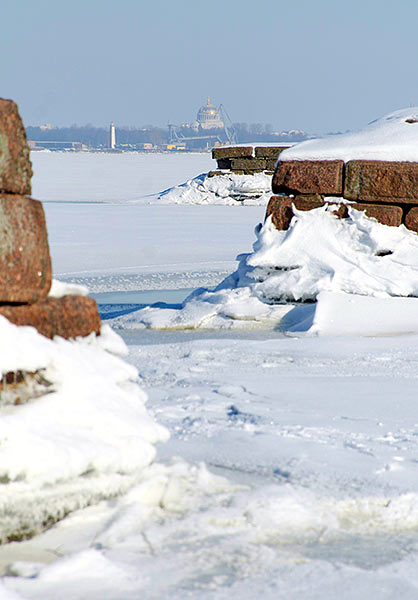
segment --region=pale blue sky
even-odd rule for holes
[[[14,98],[18,103],[26,125],[50,122],[54,125],[87,124],[106,126],[113,119],[116,124],[139,126],[150,123],[164,125],[170,120],[175,123],[194,120],[199,107],[209,94],[214,103],[225,105],[233,121],[272,123],[278,129],[296,128],[319,133],[360,127],[376,117],[418,101],[417,59],[418,55],[418,0],[148,0],[1,0],[2,34],[0,38],[0,96]]]

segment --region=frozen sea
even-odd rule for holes
[[[149,490],[138,499],[135,493],[76,512],[33,540],[0,547],[0,563],[4,576],[0,599],[71,600],[184,599],[329,599],[418,598],[418,335],[312,337],[271,331],[119,331],[129,346],[128,360],[138,368],[141,386],[149,396],[148,411],[171,432],[170,440],[159,446],[156,466],[167,485],[165,502],[155,502],[156,490]],[[89,285],[105,316],[156,302],[175,305],[196,286],[213,286],[235,268],[235,255],[251,250],[254,226],[264,218],[264,207],[220,206],[154,206],[143,199],[212,168],[211,155],[113,155],[34,153],[34,195],[45,203],[55,277]]]

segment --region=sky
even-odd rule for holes
[[[48,122],[55,126],[92,124],[107,127],[112,119],[119,126],[166,125],[169,121],[176,124],[194,121],[198,109],[209,96],[214,104],[225,106],[233,122],[271,123],[276,130],[300,129],[312,133],[325,133],[360,128],[373,119],[392,111],[418,103],[418,83],[416,60],[418,53],[418,0],[70,0],[1,0],[2,34],[0,38],[0,97],[15,99],[26,125],[38,125]]]

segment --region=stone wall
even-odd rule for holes
[[[340,159],[330,161],[279,161],[274,173],[272,183],[273,196],[268,205],[266,216],[272,215],[273,223],[280,229],[287,229],[292,217],[291,203],[299,210],[308,210],[324,205],[324,198],[330,196],[343,198],[350,201],[349,205],[358,210],[364,210],[366,214],[387,225],[398,226],[403,223],[408,228],[418,232],[418,163],[365,160],[352,160],[346,163]],[[341,206],[336,213],[343,218],[348,216],[347,206]]]
[[[278,156],[285,149],[290,145],[282,145],[280,146],[236,146],[213,148],[212,152],[212,156],[217,162],[218,170],[210,171],[208,177],[224,174],[225,171],[240,174],[250,175],[261,172],[266,172],[273,175]]]
[[[91,298],[72,295],[55,298],[49,296],[52,278],[52,272],[44,210],[40,202],[31,198],[31,181],[32,171],[25,131],[15,103],[10,100],[0,99],[0,314],[17,325],[29,325],[34,327],[42,334],[50,338],[56,335],[66,338],[72,338],[100,332],[100,320],[95,301]]]

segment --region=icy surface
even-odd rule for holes
[[[148,467],[145,479],[123,497],[75,513],[43,535],[0,552],[0,561],[8,563],[5,589],[17,592],[18,598],[50,600],[80,596],[87,600],[126,598],[232,598],[334,598],[344,587],[344,599],[357,600],[375,595],[386,600],[400,594],[402,598],[413,599],[417,593],[415,574],[418,563],[418,492],[416,475],[416,405],[417,336],[373,339],[344,338],[209,340],[183,341],[179,343],[131,346],[130,359],[139,369],[156,418],[172,431],[172,439],[160,448],[160,458],[169,462]],[[180,453],[187,461],[170,459]]]
[[[253,175],[241,175],[225,172],[224,174],[212,177],[202,174],[182,184],[164,191],[158,197],[158,201],[163,204],[194,204],[233,205],[240,203],[244,205],[266,205],[271,195],[271,186],[272,176],[265,173],[257,173]]]
[[[44,203],[54,275],[59,280],[87,285],[91,291],[185,288],[216,285],[235,268],[235,258],[238,253],[251,248],[254,224],[264,218],[265,207],[173,206],[157,206],[61,203],[48,203]]]
[[[414,107],[396,111],[369,123],[363,130],[339,135],[329,136],[324,138],[302,142],[280,153],[280,160],[332,160],[339,159],[345,161],[356,159],[383,160],[392,161],[418,161],[418,107]]]
[[[314,237],[302,241],[304,215],[297,215],[289,232],[282,234],[267,226],[259,234],[254,252],[243,256],[233,279],[205,301],[219,320],[241,324],[240,331],[165,330],[121,330],[131,349],[128,359],[139,373],[140,386],[148,397],[149,416],[171,432],[170,440],[158,446],[157,460],[147,466],[128,470],[141,457],[134,452],[125,454],[127,472],[115,473],[110,463],[121,464],[128,439],[112,444],[121,433],[142,428],[143,392],[132,393],[136,372],[108,352],[124,350],[115,337],[104,336],[112,346],[106,351],[95,338],[83,342],[45,341],[33,354],[32,338],[4,335],[3,369],[23,364],[35,369],[50,357],[49,377],[56,379],[71,362],[75,369],[66,371],[62,393],[71,391],[71,403],[46,435],[49,448],[55,430],[60,456],[77,456],[81,468],[88,458],[77,452],[83,438],[96,468],[109,460],[108,468],[53,483],[47,505],[41,483],[20,481],[1,484],[0,506],[8,486],[20,486],[13,506],[6,497],[9,516],[25,516],[28,528],[55,504],[63,511],[82,508],[32,540],[0,546],[0,598],[7,600],[128,600],[169,598],[175,600],[277,599],[416,600],[418,593],[416,574],[418,566],[417,404],[418,336],[396,334],[416,330],[416,299],[391,295],[412,289],[416,260],[416,237],[402,228],[390,230],[354,215],[342,230],[331,213],[310,213],[317,232],[326,231],[327,246],[321,246]],[[126,285],[175,285],[188,279],[183,257],[188,236],[192,254],[200,252],[217,228],[226,227],[207,250],[199,272],[229,266],[233,238],[240,252],[250,250],[253,225],[262,219],[262,208],[198,207],[140,207],[138,214],[120,207],[74,205],[59,205],[48,224],[56,259],[81,278],[84,269],[106,291],[114,290],[129,254],[128,242],[124,247],[123,224],[131,247],[131,266],[148,265],[147,270],[134,270]],[[273,306],[254,293],[256,284],[271,300],[295,272],[283,270],[267,276],[269,265],[294,257],[295,244],[311,245],[314,261],[304,254],[300,289],[316,295],[317,304]],[[55,416],[64,405],[60,389],[25,406],[1,408],[5,417],[32,412],[32,423],[14,418],[15,430],[36,435],[39,411],[55,397]],[[140,238],[132,224],[135,214],[139,221],[151,220],[148,227],[162,256],[170,257],[168,271],[163,261],[138,262]],[[259,310],[285,310],[283,332],[269,329],[249,330]],[[86,387],[94,386],[97,397],[93,407],[74,376],[87,367]],[[247,233],[235,228],[232,215],[248,214]],[[85,436],[88,423],[97,445],[97,457]],[[111,230],[107,237],[94,233],[101,220]],[[43,477],[54,479],[57,473],[35,465]],[[314,289],[311,270],[316,268],[322,284]],[[178,238],[169,237],[167,221],[179,231]],[[322,337],[299,332],[304,328],[323,332]],[[23,438],[16,458],[30,448]],[[112,389],[121,401],[107,405]],[[110,450],[103,453],[105,424]],[[229,317],[215,312],[228,304]],[[81,412],[86,420],[72,428]],[[104,496],[113,498],[84,508]],[[0,450],[16,443],[8,438]],[[47,464],[54,466],[55,457],[46,456]],[[358,295],[369,287],[374,295]],[[261,281],[249,276],[259,270]],[[63,427],[68,417],[72,429]]]
[[[290,312],[294,302],[315,301],[321,292],[328,292],[381,298],[418,296],[418,236],[402,226],[396,228],[383,225],[355,210],[349,209],[350,219],[337,219],[331,206],[310,211],[296,211],[290,227],[287,231],[277,231],[269,219],[256,231],[257,237],[252,253],[239,256],[239,268],[212,291],[205,289],[197,290],[186,299],[180,309],[147,307],[122,317],[115,323],[115,327],[188,328],[219,328],[278,327],[282,329],[308,329],[312,324],[312,306]],[[410,299],[407,303],[398,302],[408,313],[403,323],[398,320],[388,322],[388,326],[399,330],[414,331],[418,330],[417,312],[418,300]],[[383,317],[379,326],[372,320],[364,330],[368,333],[387,333]],[[317,316],[313,331],[321,334],[321,326],[331,333],[327,318]],[[367,304],[361,303],[362,310],[367,310]],[[381,304],[380,308],[388,307],[391,303]],[[321,315],[328,313],[321,308]]]
[[[216,164],[212,159],[210,153],[187,153],[183,154],[151,153],[124,153],[118,154],[82,152],[71,153],[63,152],[32,152],[31,157],[34,173],[32,184],[32,196],[42,201],[67,202],[136,203],[148,204],[163,190],[195,176],[199,173],[208,171],[214,168]]]

